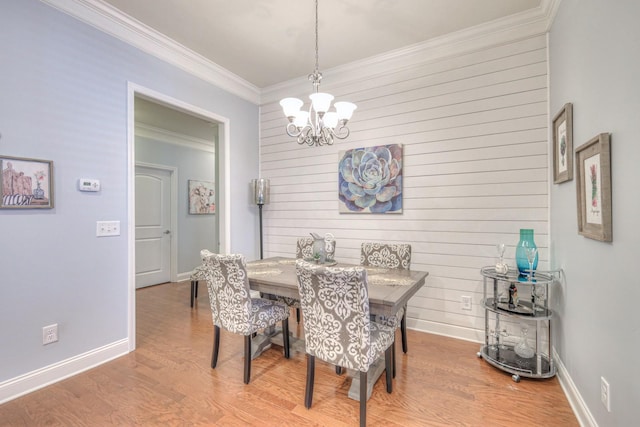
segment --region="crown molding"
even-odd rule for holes
[[[136,20],[124,14],[112,6],[100,0],[40,0],[45,4],[49,5],[118,39],[177,67],[218,87],[257,105],[260,99],[260,92],[259,88],[211,61]]]
[[[208,140],[182,134],[170,131],[154,126],[142,123],[136,123],[135,128],[135,135],[171,144],[183,146],[193,149],[214,153],[215,151],[215,146],[214,142]]]
[[[481,50],[494,46],[528,38],[548,32],[561,0],[541,0],[541,4],[536,8],[452,33],[402,48],[322,71],[323,75],[323,85],[325,89],[333,87],[347,85],[351,82],[358,81],[378,75],[396,72],[401,69],[409,68],[450,57]],[[310,89],[306,76],[262,88],[260,101],[261,105],[273,102],[296,93],[307,93]]]

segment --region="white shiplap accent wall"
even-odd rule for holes
[[[428,283],[409,303],[408,324],[411,328],[477,341],[484,338],[484,313],[481,308],[482,290],[481,267],[495,263],[495,243],[506,242],[508,262],[512,265],[520,228],[534,228],[542,268],[548,259],[547,62],[546,37],[539,35],[473,52],[421,62],[363,80],[331,86],[326,78],[321,88],[335,95],[337,100],[350,100],[358,105],[350,126],[352,136],[329,147],[312,148],[299,145],[284,132],[286,121],[277,102],[266,103],[261,110],[261,176],[271,180],[271,203],[264,207],[264,256],[290,256],[294,254],[296,239],[311,232],[332,232],[337,239],[336,257],[341,261],[358,263],[361,241],[407,242],[413,246],[412,269],[429,271]],[[339,214],[337,194],[337,166],[339,151],[383,144],[403,144],[404,210],[400,215]],[[464,294],[473,298],[473,311],[462,311],[460,301]],[[290,94],[304,99],[312,88],[309,83],[308,93]]]

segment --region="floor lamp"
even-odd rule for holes
[[[267,179],[261,178],[252,180],[253,187],[254,201],[259,207],[259,222],[260,244],[260,259],[263,259],[263,238],[262,215],[262,211],[263,205],[269,203],[269,180]]]

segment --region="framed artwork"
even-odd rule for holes
[[[402,164],[403,147],[399,144],[386,145],[340,151],[338,169],[339,213],[354,213],[385,214],[402,213],[402,177],[403,173]]]
[[[188,191],[189,197],[188,201],[189,205],[189,214],[215,214],[216,207],[215,202],[215,183],[210,181],[188,180]]]
[[[0,169],[2,173],[2,185],[0,189],[0,209],[45,209],[53,208],[53,161],[27,158],[0,156]]]
[[[554,181],[556,184],[572,180],[573,178],[573,153],[572,110],[572,103],[566,103],[553,119],[553,159]]]
[[[610,144],[610,135],[603,132],[576,149],[576,173],[578,178],[577,195],[578,233],[592,239],[603,241],[612,241],[612,204],[611,181]]]

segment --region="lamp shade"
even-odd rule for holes
[[[299,111],[303,104],[302,100],[295,98],[285,98],[280,101],[280,104],[283,109],[284,113],[286,117],[295,117],[297,112]]]
[[[327,93],[314,93],[309,96],[312,102],[313,108],[316,112],[323,114],[327,112],[331,106],[331,102],[334,98],[333,96]]]
[[[327,112],[324,116],[323,121],[324,125],[328,128],[333,129],[337,126],[338,122],[338,116],[336,112],[330,111],[332,112]]]
[[[261,179],[256,179],[252,180],[253,188],[254,200],[255,204],[260,205],[269,204],[269,179],[259,178]]]
[[[298,128],[302,128],[306,126],[307,126],[309,118],[309,112],[301,110],[297,112],[293,121],[294,125]]]
[[[354,104],[349,102],[336,102],[334,105],[336,109],[339,120],[350,120],[352,116],[354,111],[358,107]]]

